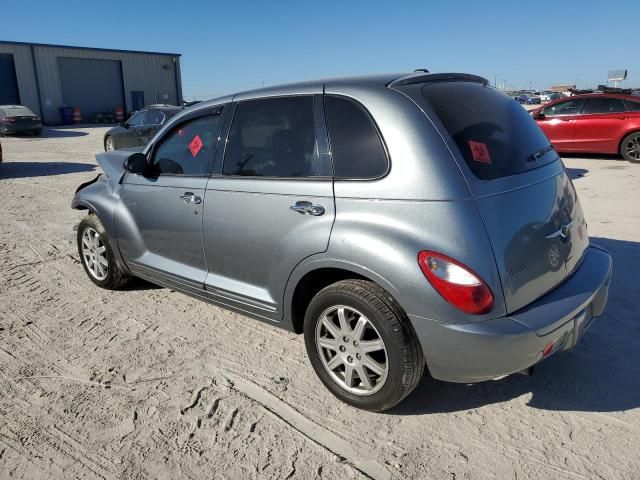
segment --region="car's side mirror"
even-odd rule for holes
[[[129,173],[143,175],[148,171],[148,163],[147,158],[144,154],[140,153],[134,153],[125,160],[125,168]]]
[[[545,119],[545,114],[541,112],[538,112],[534,114],[533,117],[535,120],[541,120]]]
[[[129,127],[129,125],[126,121],[124,122],[120,122],[120,126],[126,129],[130,128]]]

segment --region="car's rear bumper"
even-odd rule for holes
[[[509,316],[487,321],[462,324],[453,324],[438,322],[415,316],[409,316],[421,343],[431,375],[435,378],[453,382],[470,383],[492,379],[523,370],[548,357],[543,355],[543,351],[553,342],[552,352],[569,349],[576,345],[594,318],[602,313],[606,304],[612,269],[612,260],[608,253],[598,247],[589,247],[579,269],[563,284],[531,304]]]
[[[36,131],[42,129],[42,124],[38,123],[39,124],[19,124],[15,125],[9,124],[4,124],[0,125],[0,130],[4,133],[15,133]]]

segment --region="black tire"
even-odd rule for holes
[[[111,151],[107,149],[107,144],[110,139],[113,148],[111,149],[113,150],[117,150],[117,147],[115,138],[110,135],[109,135],[104,138],[104,147],[105,151]]]
[[[634,163],[640,163],[640,132],[633,132],[625,137],[622,141],[620,145],[620,153],[623,158],[628,161]]]
[[[361,280],[344,280],[333,284],[320,291],[311,301],[306,312],[304,322],[304,334],[307,353],[313,367],[323,384],[338,398],[348,404],[360,409],[377,412],[387,410],[401,401],[416,387],[423,375],[425,366],[423,354],[415,333],[406,314],[397,302],[382,288],[373,282]],[[368,395],[359,395],[346,390],[329,374],[322,361],[316,345],[316,328],[321,319],[322,314],[330,308],[338,305],[346,306],[361,312],[375,328],[384,343],[388,368],[386,379],[380,389]]]
[[[125,286],[131,278],[116,261],[113,251],[109,243],[108,236],[104,227],[97,215],[93,214],[89,214],[80,222],[77,232],[77,242],[78,252],[83,266],[87,275],[93,283],[102,288],[113,290],[119,289]],[[107,263],[106,279],[99,279],[91,272],[86,258],[83,254],[83,235],[87,229],[92,229],[97,233],[102,244],[105,248],[105,252]]]
[[[41,136],[42,134],[42,129],[38,129],[33,131],[32,132],[34,136]]]

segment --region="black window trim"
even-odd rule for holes
[[[232,125],[236,117],[237,108],[240,103],[251,102],[274,99],[296,97],[312,97],[314,112],[314,127],[318,149],[319,157],[328,153],[321,150],[322,131],[318,124],[319,117],[316,112],[318,105],[316,98],[320,94],[308,93],[296,93],[244,99],[239,101],[234,101],[230,110],[228,123],[224,127],[222,138],[224,139],[223,143],[223,147],[218,149],[220,152],[220,157],[216,157],[214,172],[211,176],[217,179],[242,180],[253,180],[276,181],[288,180],[305,181],[320,181],[325,182],[334,180],[334,176],[308,176],[304,177],[288,176],[271,176],[231,175],[223,173],[224,165],[224,161],[229,143],[229,137]],[[324,120],[324,111],[322,111],[322,120]],[[325,139],[329,135],[325,133]],[[333,172],[333,161],[332,164],[331,162]]]
[[[213,170],[215,160],[221,138],[220,134],[222,125],[225,119],[226,112],[228,109],[228,105],[218,105],[213,107],[209,107],[189,114],[182,117],[169,128],[152,144],[146,155],[149,166],[153,165],[157,146],[162,143],[165,138],[174,131],[176,127],[185,123],[204,117],[216,115],[220,115],[220,119],[216,128],[216,133],[219,135],[215,144],[213,154],[209,160],[209,164],[206,172],[201,174],[186,174],[160,173],[156,175],[150,175],[146,178],[172,177],[189,178],[205,178],[210,177]]]
[[[379,127],[373,116],[363,104],[354,98],[343,94],[325,93],[323,96],[323,102],[324,108],[323,114],[325,121],[325,126],[327,134],[329,153],[334,172],[333,181],[351,181],[364,182],[380,180],[388,175],[391,170],[391,157],[387,145]],[[331,148],[331,140],[330,129],[327,121],[326,110],[326,98],[328,97],[342,98],[355,104],[359,109],[363,111],[373,126],[382,146],[386,160],[386,168],[383,174],[373,177],[336,177],[335,172],[335,162],[333,158],[333,152]]]

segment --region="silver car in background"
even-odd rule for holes
[[[79,187],[71,207],[89,211],[76,230],[79,253],[90,280],[103,288],[119,288],[133,275],[244,314],[303,334],[310,361],[322,382],[338,398],[359,408],[380,412],[397,404],[416,387],[426,367],[434,378],[455,382],[478,382],[525,370],[556,352],[572,348],[605,307],[612,268],[610,255],[589,242],[586,223],[573,186],[549,141],[522,107],[475,75],[414,73],[313,81],[241,93],[201,103],[178,114],[140,151],[105,152],[96,157],[105,174]]]

